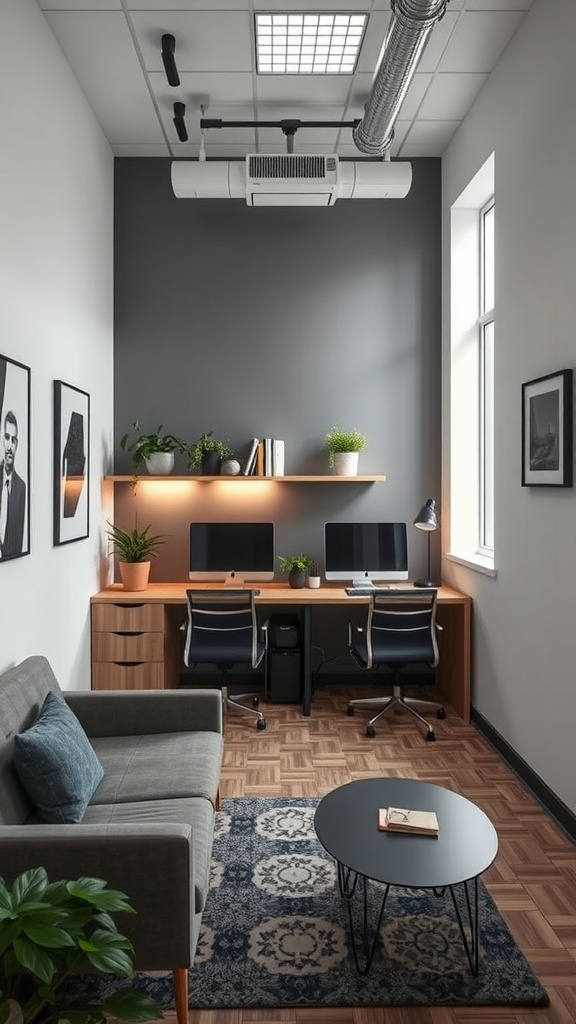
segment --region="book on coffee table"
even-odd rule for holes
[[[392,807],[379,809],[378,829],[386,831],[404,833],[410,833],[422,835],[437,835],[439,831],[437,816],[434,811],[425,811]]]

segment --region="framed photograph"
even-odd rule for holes
[[[572,434],[573,402],[573,370],[565,369],[522,384],[522,486],[540,486],[571,487],[573,480]]]
[[[89,481],[90,397],[86,392],[56,379],[54,385],[54,545],[60,545],[89,537]]]
[[[30,511],[29,504],[30,482],[30,368],[5,356],[0,356],[0,419],[2,435],[0,446],[0,562],[30,554]]]

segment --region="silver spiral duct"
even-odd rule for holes
[[[360,151],[371,156],[382,156],[391,145],[394,135],[394,124],[433,27],[444,15],[448,0],[391,0],[392,16],[362,120],[353,130],[354,143]]]

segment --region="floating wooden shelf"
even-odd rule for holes
[[[327,474],[317,475],[289,475],[273,477],[274,476],[237,475],[233,476],[224,474],[215,476],[195,475],[178,476],[173,474],[160,476],[145,474],[137,477],[137,482],[156,481],[181,481],[205,483],[216,481],[234,482],[239,481],[251,483],[261,482],[310,483],[369,483],[386,481],[386,475],[372,475],[340,476]],[[133,475],[108,475],[104,478],[114,482],[133,483],[135,479]]]

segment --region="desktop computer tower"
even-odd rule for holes
[[[268,680],[268,697],[274,703],[300,703],[302,698],[302,658],[299,619],[293,615],[272,615],[269,622],[269,640],[267,674]]]

